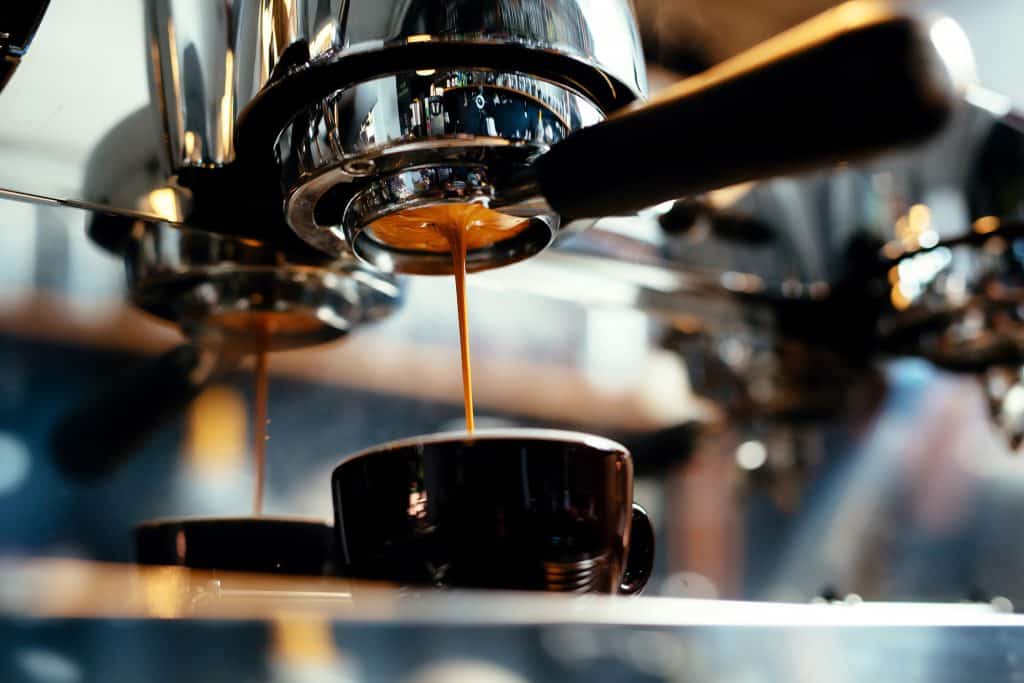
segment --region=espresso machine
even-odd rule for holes
[[[837,661],[867,675],[950,677],[990,658],[993,675],[1015,672],[1012,561],[957,596],[936,588],[934,605],[889,604],[929,596],[925,579],[902,588],[874,564],[898,563],[903,545],[881,531],[886,514],[939,519],[967,494],[937,474],[901,507],[870,497],[906,471],[947,473],[945,462],[883,460],[896,433],[913,432],[916,418],[943,435],[941,419],[897,412],[925,366],[955,373],[949,395],[974,389],[982,411],[1015,449],[1021,439],[1017,280],[1022,128],[1009,100],[975,85],[968,39],[953,20],[888,2],[813,3],[787,21],[800,24],[738,55],[666,49],[665,7],[626,0],[234,0],[148,0],[128,8],[25,1],[0,17],[0,146],[15,163],[0,165],[0,201],[48,220],[74,214],[85,244],[127,280],[128,302],[149,318],[121,317],[95,332],[69,315],[50,327],[3,308],[3,326],[48,348],[10,351],[15,361],[39,352],[37,387],[92,363],[90,379],[41,426],[42,480],[19,503],[27,520],[24,537],[99,538],[99,553],[73,544],[5,543],[0,607],[5,681],[248,677],[263,680],[547,680],[837,678]],[[312,500],[340,454],[443,426],[453,418],[447,357],[433,351],[441,308],[432,301],[453,270],[451,255],[392,244],[376,222],[412,209],[469,202],[527,223],[525,229],[466,254],[482,327],[484,406],[511,422],[586,429],[628,443],[658,531],[658,558],[647,598],[434,592],[332,579],[195,575],[180,567],[136,568],[120,549],[140,515],[225,514],[231,494],[222,482],[180,477],[173,425],[184,420],[188,449],[214,451],[236,418],[206,396],[235,383],[249,356],[271,350],[275,377],[270,446],[283,451],[272,471],[293,508],[323,516]],[[105,44],[83,75],[46,33],[90,31]],[[38,160],[49,128],[67,134],[81,172]],[[772,564],[781,580],[749,570],[757,589],[729,589],[741,542],[752,563]],[[61,361],[62,345],[86,336],[105,352]],[[671,76],[651,95],[646,60],[660,55]],[[743,500],[749,519],[739,525],[717,498]],[[107,336],[146,351],[132,360],[102,344]],[[832,455],[853,432],[864,450],[843,460]],[[787,536],[788,515],[809,523]],[[409,516],[426,503],[412,490]]]

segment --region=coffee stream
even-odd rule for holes
[[[513,237],[528,227],[528,220],[503,214],[476,203],[446,204],[407,210],[378,219],[369,228],[375,239],[395,247],[435,252],[450,252],[452,256],[457,301],[465,415],[467,431],[472,433],[475,427],[466,294],[467,254],[470,249],[483,248]]]
[[[459,326],[460,346],[465,417],[467,432],[472,433],[475,428],[471,365],[469,343],[468,320],[465,285],[466,279],[466,264],[467,250],[464,230],[457,227],[447,234],[450,243],[453,261],[453,271],[455,280]]]
[[[404,211],[381,218],[369,227],[376,239],[399,248],[451,253],[456,292],[466,427],[471,434],[475,428],[466,287],[467,257],[469,249],[486,247],[515,236],[528,227],[530,221],[496,212],[477,203],[440,205]],[[253,444],[254,470],[253,515],[262,516],[265,484],[266,464],[268,385],[268,350],[270,335],[284,323],[293,324],[290,319],[277,320],[260,316],[253,331],[261,337],[261,343],[256,355]],[[252,327],[252,316],[246,315],[244,321],[237,326]]]
[[[469,249],[486,247],[515,236],[528,227],[529,221],[496,212],[476,203],[440,205],[403,211],[380,219],[369,227],[376,239],[400,248],[451,253],[456,292],[466,427],[471,434],[475,428],[466,287],[467,257]],[[290,317],[278,320],[269,315],[259,316],[254,330],[252,316],[246,313],[240,321],[234,321],[236,327],[247,329],[262,338],[256,355],[255,374],[253,446],[254,470],[253,515],[262,516],[266,473],[268,386],[268,349],[271,334],[285,324],[294,325]]]
[[[254,483],[253,512],[255,516],[262,516],[265,481],[266,448],[267,436],[268,376],[268,354],[265,348],[259,351],[256,358],[255,383],[253,446],[255,479]]]

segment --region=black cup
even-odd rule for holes
[[[632,502],[632,461],[625,447],[604,438],[566,432],[534,430],[505,430],[489,432],[443,434],[409,439],[377,447],[348,458],[334,470],[332,478],[338,570],[345,576],[411,585],[571,592],[638,593],[646,583],[653,565],[654,535],[647,513]]]
[[[160,520],[144,523],[135,528],[136,562],[146,565],[173,565],[202,570],[220,570],[229,572],[262,573],[301,576],[324,576],[332,573],[333,546],[333,531],[328,523],[312,520],[264,517],[240,517],[236,518],[191,518]]]

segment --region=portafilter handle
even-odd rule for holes
[[[956,57],[971,57],[958,27],[948,18],[929,23],[898,9],[892,2],[856,0],[839,6],[701,74],[684,80],[649,103],[622,111],[602,123],[579,131],[551,148],[531,169],[532,177],[518,189],[531,185],[563,218],[589,218],[628,213],[672,199],[740,183],[866,157],[891,147],[919,142],[939,131],[952,113],[958,90]]]

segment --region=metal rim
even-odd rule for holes
[[[370,235],[367,230],[359,229],[353,233],[350,244],[355,256],[382,272],[415,275],[453,275],[454,266],[451,254],[400,250],[383,245]],[[530,258],[546,250],[554,241],[558,233],[558,217],[537,217],[530,219],[530,225],[515,237],[485,248],[468,250],[466,264],[467,272],[473,273],[513,264]]]
[[[401,302],[402,292],[399,282],[387,275],[371,272],[354,262],[311,265],[290,261],[286,254],[263,245],[197,231],[182,230],[165,224],[138,224],[123,249],[132,301],[143,310],[176,325],[202,345],[221,348],[283,350],[305,347],[339,339],[360,324],[378,320],[392,313]],[[253,325],[228,323],[223,316],[246,314],[291,316],[293,325],[267,330],[269,337],[258,335]]]
[[[496,71],[474,68],[406,71],[389,78],[378,77],[350,86],[306,107],[280,135],[276,148],[285,194],[286,221],[300,238],[326,253],[340,255],[353,253],[380,270],[421,274],[451,272],[450,261],[412,251],[405,252],[358,238],[367,224],[393,211],[451,201],[481,201],[490,207],[526,218],[546,218],[533,226],[526,244],[502,243],[472,262],[476,271],[529,257],[548,247],[561,226],[554,211],[543,202],[528,202],[534,195],[522,192],[531,165],[554,145],[582,129],[606,119],[599,105],[565,86],[520,70]]]
[[[513,429],[478,430],[471,433],[465,431],[447,432],[404,438],[362,450],[345,457],[335,472],[358,459],[376,455],[385,456],[398,450],[446,444],[469,443],[484,441],[507,441],[540,442],[581,446],[605,456],[614,456],[628,460],[632,459],[629,451],[625,446],[608,438],[587,433],[544,429],[517,428]]]

